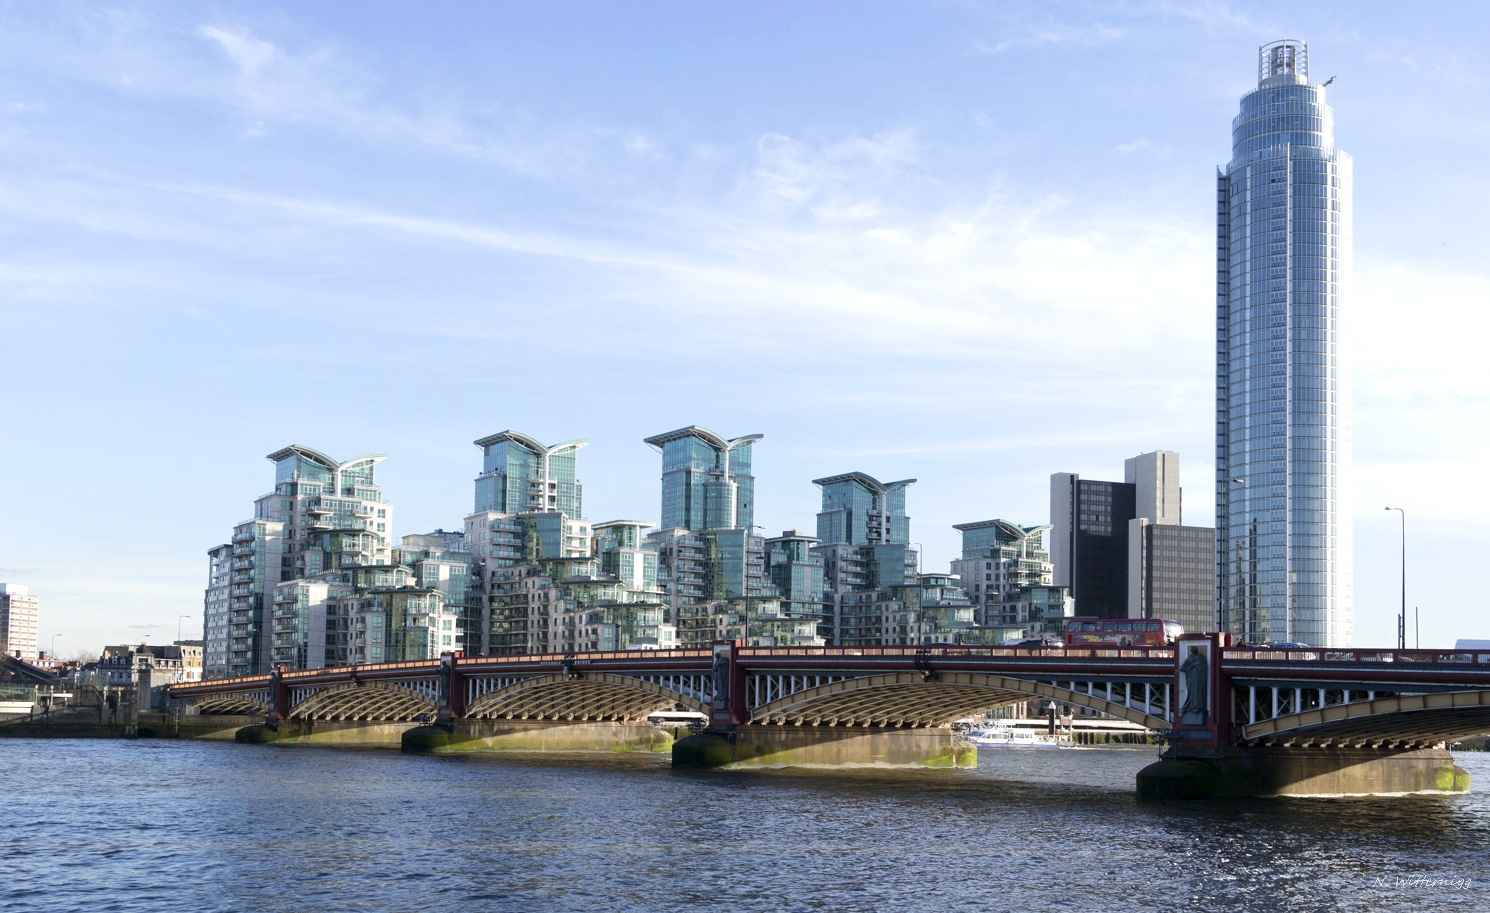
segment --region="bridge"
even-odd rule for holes
[[[1168,740],[1164,755],[1139,777],[1140,794],[1152,796],[1445,792],[1467,790],[1467,779],[1444,749],[1443,743],[1490,733],[1490,652],[1337,649],[1247,649],[1230,646],[1225,635],[1188,635],[1166,648],[957,646],[825,648],[750,647],[721,641],[710,648],[472,658],[449,653],[436,660],[295,671],[172,686],[172,698],[203,725],[215,718],[263,721],[245,728],[248,739],[351,741],[385,738],[411,750],[544,749],[656,750],[670,747],[678,766],[972,766],[977,754],[946,725],[971,714],[1031,700],[1080,707],[1146,726]],[[680,707],[708,715],[708,729],[672,742],[644,721],[649,712]]]

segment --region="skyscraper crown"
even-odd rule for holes
[[[1284,39],[1262,45],[1259,50],[1259,86],[1269,79],[1277,77],[1291,77],[1290,82],[1308,83],[1308,53],[1307,42],[1299,39]]]

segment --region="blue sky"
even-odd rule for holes
[[[480,463],[473,439],[509,428],[549,441],[589,438],[579,460],[590,519],[657,519],[659,459],[642,438],[695,422],[731,437],[756,432],[757,518],[769,530],[814,528],[818,477],[857,469],[883,479],[917,478],[908,507],[929,568],[944,568],[959,546],[951,524],[999,517],[1046,523],[1050,472],[1120,479],[1123,458],[1158,448],[1182,453],[1187,523],[1213,521],[1214,169],[1227,161],[1237,99],[1256,83],[1256,46],[1284,35],[1308,39],[1316,81],[1332,76],[1340,146],[1355,156],[1356,642],[1390,644],[1399,592],[1397,505],[1408,509],[1408,604],[1422,606],[1425,646],[1490,635],[1477,568],[1490,549],[1484,476],[1490,377],[1485,361],[1490,135],[1487,13],[1477,4],[1271,4],[1127,3],[390,4],[0,4],[0,415],[0,579],[29,584],[42,598],[41,638],[64,654],[130,639],[163,642],[200,624],[206,554],[273,484],[265,454],[295,442],[344,458],[375,451],[400,534],[460,526]]]

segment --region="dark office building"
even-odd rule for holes
[[[1050,552],[1054,585],[1070,586],[1077,615],[1113,618],[1164,618],[1178,621],[1190,632],[1217,631],[1215,616],[1214,529],[1182,526],[1179,454],[1157,450],[1125,460],[1123,483],[1083,479],[1069,472],[1052,475]]]
[[[1052,476],[1052,534],[1049,547],[1054,574],[1053,585],[1070,587],[1077,615],[1116,618],[1128,617],[1129,521],[1135,518],[1135,484],[1080,479],[1075,473],[1057,473]]]

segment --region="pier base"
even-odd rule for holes
[[[977,748],[948,729],[880,729],[821,727],[741,726],[729,731],[710,731],[683,738],[673,745],[673,766],[680,768],[778,768],[793,767],[816,768],[976,768]]]
[[[176,716],[175,733],[177,737],[185,739],[234,741],[238,731],[247,726],[253,725],[263,718],[252,716],[233,716],[221,715],[184,714]]]
[[[1360,749],[1287,748],[1236,748],[1222,749],[1206,757],[1163,756],[1137,774],[1138,797],[1145,799],[1194,799],[1287,796],[1385,796],[1415,794],[1457,794],[1469,791],[1469,775],[1454,764],[1452,755],[1443,749],[1423,749],[1394,752]]]
[[[667,751],[673,743],[671,734],[646,722],[612,722],[458,719],[447,725],[429,725],[408,729],[402,734],[401,747],[405,752],[444,753],[475,751],[548,751],[635,752],[654,753]]]
[[[282,743],[354,748],[399,748],[403,733],[412,725],[407,722],[284,720],[272,728],[266,724],[256,724],[237,730],[233,738],[237,743],[247,744]]]

